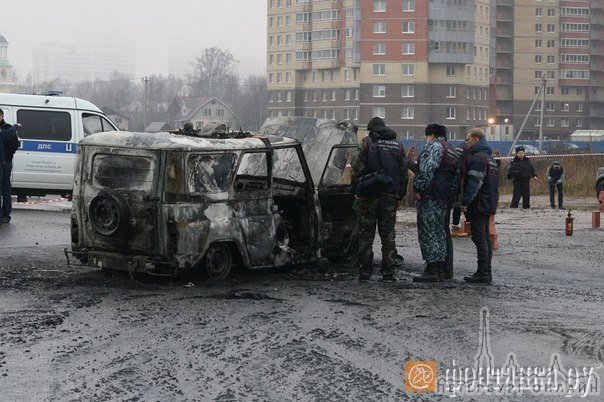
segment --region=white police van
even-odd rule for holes
[[[12,180],[13,193],[21,199],[25,196],[53,194],[70,195],[73,187],[78,141],[91,134],[108,131],[118,131],[117,127],[110,121],[98,107],[88,101],[72,97],[62,97],[57,90],[41,95],[29,95],[0,93],[0,107],[4,112],[4,120],[10,124],[21,123],[22,127],[19,131],[20,146],[13,159]]]

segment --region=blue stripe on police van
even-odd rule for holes
[[[41,152],[64,153],[73,154],[77,153],[77,143],[63,142],[35,141],[27,140],[21,140],[21,145],[19,148],[19,150],[31,152]]]

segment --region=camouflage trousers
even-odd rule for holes
[[[372,263],[373,255],[373,245],[376,227],[376,222],[382,245],[382,260],[381,271],[382,275],[388,275],[393,274],[393,267],[397,254],[395,242],[395,229],[397,200],[393,197],[382,195],[383,196],[368,199],[356,200],[356,204],[359,220],[358,249],[358,257],[360,265],[359,270],[359,274],[364,275],[370,275],[373,271]]]
[[[442,203],[428,198],[423,198],[417,202],[417,215],[418,237],[419,242],[423,259],[428,263],[435,262],[445,262],[447,255],[447,244],[445,226],[446,215],[448,211],[448,207]]]

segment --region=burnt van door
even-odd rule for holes
[[[158,214],[160,187],[159,173],[162,161],[161,154],[157,152],[138,150],[120,150],[118,154],[115,149],[102,149],[87,147],[86,154],[88,175],[92,180],[87,180],[82,190],[83,204],[89,217],[84,226],[85,233],[90,239],[89,245],[97,249],[127,253],[139,253],[145,255],[160,255],[164,252],[158,239],[158,231],[161,225]]]
[[[323,237],[323,255],[332,261],[340,261],[353,252],[353,246],[358,228],[357,216],[353,208],[354,198],[351,183],[352,164],[358,154],[358,146],[353,144],[340,144],[332,147],[325,167],[318,186],[318,193],[321,209],[322,220],[321,224]]]
[[[233,181],[230,200],[235,217],[244,236],[246,250],[252,266],[269,266],[274,264],[273,249],[277,226],[272,212],[273,200],[270,185],[271,180],[269,167],[272,159],[270,152],[246,152],[241,155]]]

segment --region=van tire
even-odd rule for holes
[[[98,194],[91,202],[89,208],[89,215],[93,228],[100,234],[104,236],[111,236],[117,233],[124,228],[129,218],[129,213],[127,203],[122,197],[112,194]]]
[[[217,280],[225,279],[229,274],[231,270],[233,260],[230,247],[223,243],[215,243],[210,246],[205,255],[203,264],[210,279]]]

